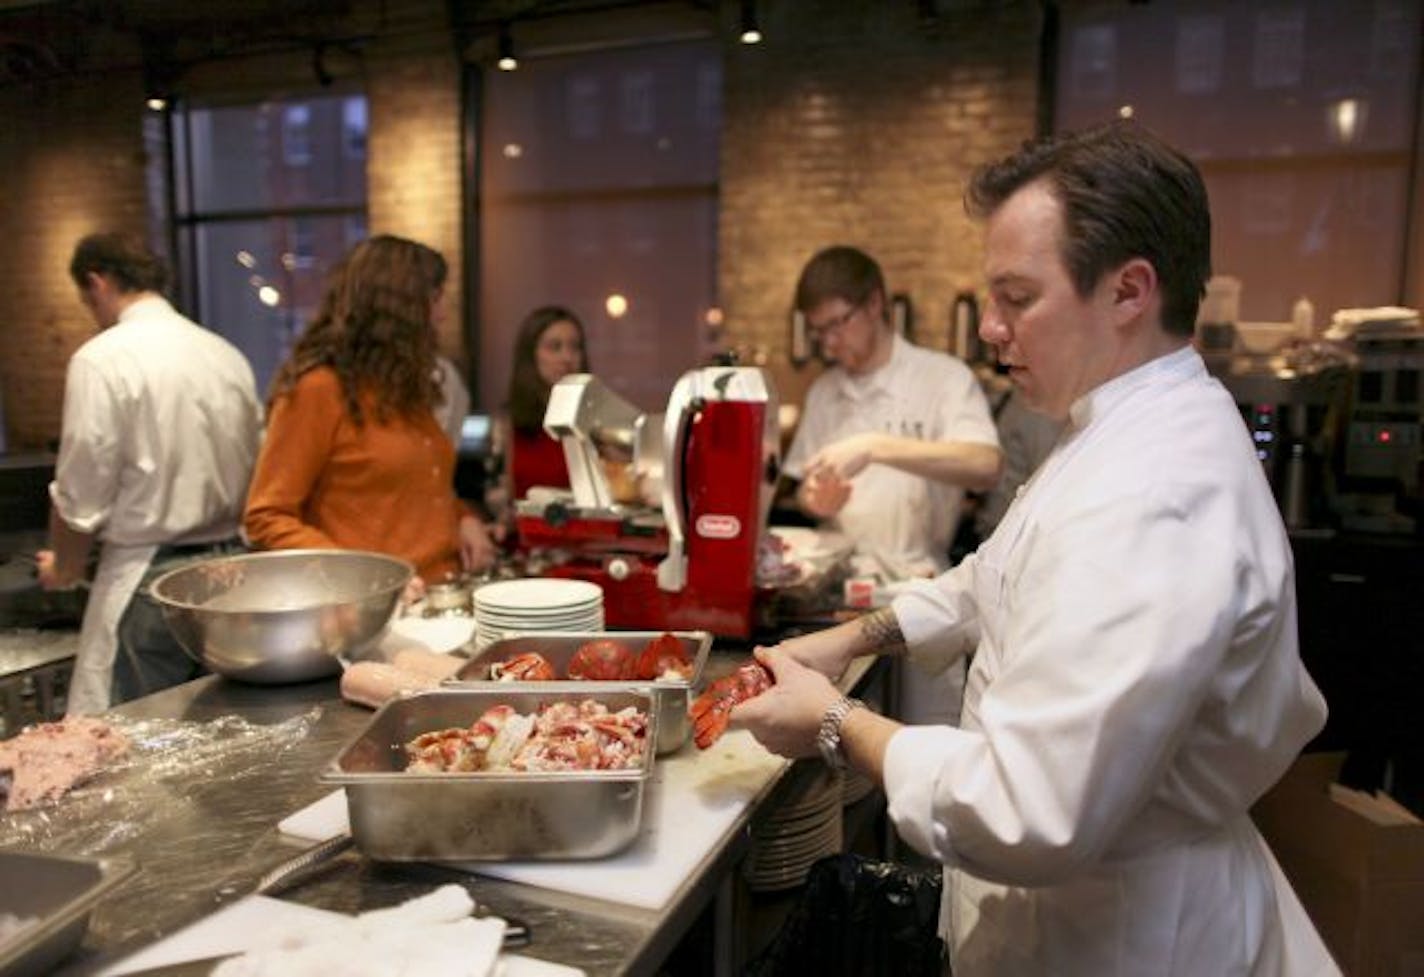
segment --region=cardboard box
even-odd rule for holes
[[[1424,825],[1380,825],[1330,798],[1329,790],[1343,764],[1344,753],[1315,753],[1301,756],[1282,779],[1253,809],[1253,817],[1316,926],[1347,977],[1424,977]]]

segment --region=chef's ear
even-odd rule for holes
[[[1122,325],[1138,320],[1156,307],[1160,315],[1159,280],[1154,266],[1147,260],[1139,257],[1128,260],[1113,274],[1113,289],[1112,304],[1116,323]]]

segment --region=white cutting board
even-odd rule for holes
[[[97,977],[114,977],[183,963],[243,953],[261,936],[277,925],[288,927],[297,922],[316,924],[341,915],[333,912],[264,896],[256,895],[235,902],[169,936],[133,953],[98,972]],[[531,957],[502,953],[498,960],[504,977],[583,977],[585,971]]]
[[[753,800],[766,789],[788,762],[767,752],[744,730],[726,734],[713,748],[701,752],[689,743],[671,757],[658,757],[644,799],[645,808],[639,835],[627,849],[607,858],[581,861],[472,863],[451,866],[479,874],[651,909],[661,909],[690,877],[694,868],[728,831]],[[282,821],[280,831],[310,841],[323,840],[349,829],[343,792],[337,791]]]

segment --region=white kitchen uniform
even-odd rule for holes
[[[891,818],[904,839],[947,866],[942,921],[956,976],[1154,977],[1335,974],[1339,972],[1246,813],[1323,724],[1326,705],[1299,661],[1291,550],[1277,509],[1234,402],[1189,347],[1114,379],[1074,403],[1065,435],[979,551],[950,572],[897,598],[893,606],[914,657],[946,660],[978,646],[969,673],[962,728],[904,728],[887,747],[885,779]]]
[[[67,707],[70,715],[98,712],[108,707],[118,623],[160,544],[193,544],[237,535],[260,436],[261,410],[247,358],[227,341],[178,314],[162,297],[150,294],[125,307],[117,323],[86,342],[72,357],[67,370],[61,444],[50,494],[58,515],[74,530],[97,535],[101,543],[99,564],[86,609]]]
[[[853,435],[876,432],[930,441],[958,441],[998,446],[998,435],[984,394],[972,371],[959,359],[914,345],[895,334],[889,362],[869,375],[854,378],[838,365],[825,372],[810,388],[800,423],[784,463],[784,471],[792,478],[803,479],[807,463],[819,450]],[[928,479],[884,465],[872,464],[854,477],[849,501],[827,526],[847,535],[861,552],[868,552],[905,576],[934,574],[944,570],[964,499],[962,487]],[[915,723],[956,722],[963,690],[963,665],[957,664],[933,672],[913,667],[903,669],[899,685],[900,717]]]

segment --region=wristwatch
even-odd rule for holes
[[[835,771],[845,770],[847,760],[841,744],[841,726],[847,715],[855,708],[865,708],[864,703],[857,699],[842,696],[827,709],[821,720],[816,740],[817,747],[823,760],[829,768]]]

